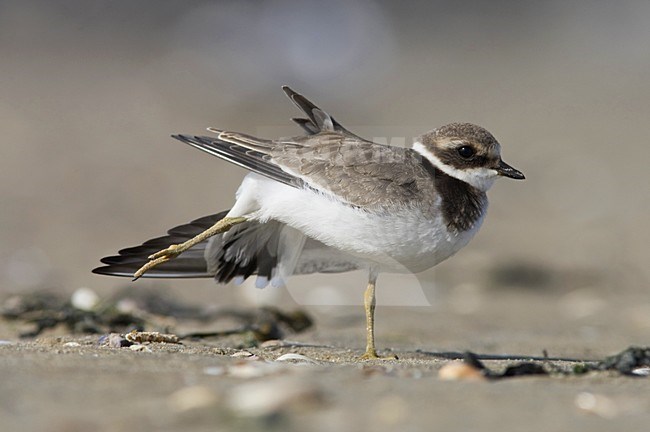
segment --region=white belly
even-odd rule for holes
[[[295,188],[255,175],[248,175],[239,190],[237,202],[229,215],[245,215],[254,212],[254,217],[262,221],[276,219],[335,249],[348,253],[369,266],[377,265],[382,271],[397,272],[419,272],[431,267],[451,256],[468,243],[481,226],[482,218],[471,230],[461,233],[450,232],[443,220],[441,211],[435,211],[432,217],[415,208],[397,208],[389,214],[369,213],[343,204],[326,196]]]

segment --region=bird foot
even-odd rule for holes
[[[225,217],[203,232],[181,244],[175,244],[153,254],[148,257],[149,261],[137,270],[134,274],[133,281],[138,279],[151,269],[176,257],[185,251],[191,248],[197,244],[213,236],[227,231],[234,226],[247,221],[246,217]]]
[[[135,272],[132,280],[134,281],[138,279],[145,273],[151,269],[163,263],[175,258],[187,249],[182,247],[182,245],[172,245],[167,248],[157,252],[153,254],[148,257],[149,261],[146,263]]]
[[[383,356],[379,356],[375,350],[374,349],[372,350],[367,350],[364,354],[359,357],[359,360],[363,361],[378,360],[398,360],[399,358],[395,355]]]
[[[185,250],[178,244],[173,244],[166,248],[153,254],[148,257],[149,260],[155,260],[163,257],[167,257],[168,259],[172,259],[176,257]]]

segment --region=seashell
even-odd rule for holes
[[[445,365],[439,370],[438,375],[441,380],[464,380],[479,381],[486,380],[485,375],[478,369],[463,362],[452,362]]]

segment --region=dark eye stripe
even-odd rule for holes
[[[487,158],[484,156],[476,156],[470,161],[466,161],[468,165],[474,167],[478,167],[485,166],[487,163]]]
[[[434,154],[445,164],[458,169],[473,168],[485,167],[489,164],[491,160],[487,155],[481,153],[479,154],[475,154],[471,159],[465,159],[458,153],[457,148],[451,149],[447,148],[447,149],[434,148]]]

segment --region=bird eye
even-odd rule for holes
[[[462,158],[468,159],[475,155],[475,150],[470,146],[463,146],[457,149],[458,153]]]

